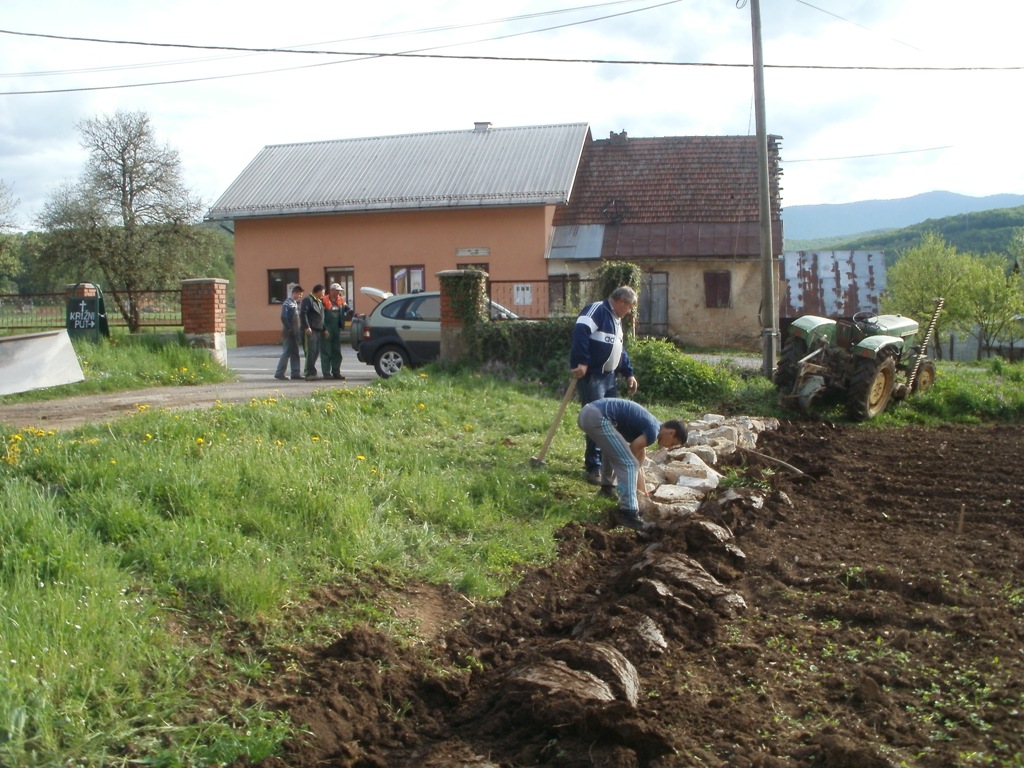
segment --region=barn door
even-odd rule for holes
[[[668,332],[668,274],[664,272],[650,272],[643,275],[639,299],[639,315],[637,332],[641,335],[654,336],[666,336]]]

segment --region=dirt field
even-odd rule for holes
[[[417,620],[422,640],[397,645],[368,627],[349,631],[322,647],[264,648],[257,631],[238,631],[239,652],[269,653],[277,670],[266,687],[226,690],[209,702],[226,714],[241,701],[284,710],[304,729],[283,758],[264,760],[261,768],[329,766],[447,768],[458,766],[684,766],[873,768],[887,766],[1024,766],[1024,465],[1024,426],[882,430],[785,422],[777,432],[762,435],[757,448],[806,472],[802,477],[779,471],[763,507],[751,501],[705,505],[702,518],[726,524],[737,535],[734,542],[716,540],[692,522],[648,537],[595,525],[572,525],[560,532],[561,557],[553,566],[524,574],[521,585],[496,605],[472,607],[462,595],[421,585],[399,592],[366,583],[364,589],[386,598],[398,618]],[[674,579],[665,564],[693,557],[717,583]],[[300,623],[316,610],[352,596],[340,591],[316,595],[291,618]]]

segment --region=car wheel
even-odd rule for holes
[[[407,353],[402,348],[395,346],[386,346],[379,350],[374,360],[374,367],[378,375],[383,378],[388,378],[396,374],[409,364],[409,359]]]

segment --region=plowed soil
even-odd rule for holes
[[[1024,426],[875,429],[793,422],[760,436],[757,450],[800,469],[802,476],[748,454],[730,461],[752,477],[774,470],[764,496],[706,503],[696,519],[717,523],[736,537],[728,543],[695,534],[694,519],[646,535],[587,522],[560,530],[558,562],[524,574],[520,585],[495,604],[473,606],[460,594],[426,585],[362,585],[418,631],[398,642],[367,625],[307,648],[270,647],[253,629],[238,634],[239,654],[257,653],[273,659],[275,673],[257,684],[209,695],[211,704],[228,716],[233,707],[257,703],[287,713],[300,728],[282,756],[261,761],[262,768],[296,767],[603,766],[839,767],[1024,765]],[[708,591],[679,584],[659,589],[649,563],[668,556],[693,558],[725,592],[743,599],[724,603]],[[317,593],[290,618],[297,623],[353,594],[342,589]],[[620,670],[636,676],[609,674],[608,660],[617,650]],[[610,696],[598,695],[595,680],[609,682]]]

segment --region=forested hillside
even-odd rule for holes
[[[960,250],[980,254],[994,253],[1005,254],[1010,253],[1010,245],[1016,230],[1024,228],[1024,206],[963,214],[930,220],[901,229],[861,234],[852,238],[821,238],[811,241],[786,241],[785,247],[786,251],[799,250],[885,250],[889,264],[903,251],[918,244],[924,233],[933,232],[939,235],[949,244]]]

